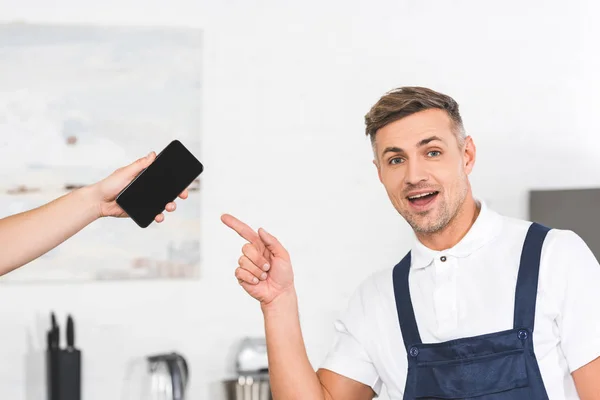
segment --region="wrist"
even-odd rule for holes
[[[273,315],[287,314],[292,310],[297,310],[298,306],[297,295],[294,285],[282,292],[278,295],[272,300],[268,303],[261,303],[261,309],[265,317]]]
[[[102,208],[102,198],[96,184],[86,186],[78,189],[73,192],[73,194],[78,196],[83,204],[84,209],[86,214],[90,220],[94,220],[98,219],[103,216],[101,212]]]

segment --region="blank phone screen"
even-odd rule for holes
[[[166,204],[176,199],[178,195],[192,183],[203,172],[203,167],[199,160],[180,142],[176,140],[168,145],[157,157],[154,162],[126,187],[118,197],[117,202],[138,225],[144,228],[151,224],[157,215],[164,211]]]

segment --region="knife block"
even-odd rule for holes
[[[81,351],[77,349],[52,349],[47,351],[47,386],[48,388],[47,400],[81,400]]]

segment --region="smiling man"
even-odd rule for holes
[[[409,253],[397,264],[374,274],[359,287],[342,317],[336,322],[337,340],[316,374],[309,364],[301,335],[290,255],[278,240],[262,229],[257,232],[228,214],[221,219],[249,242],[244,246],[235,275],[245,290],[260,301],[265,320],[272,389],[276,399],[368,400],[378,394],[384,384],[391,399],[443,398],[491,400],[600,399],[600,266],[584,241],[573,231],[554,229],[498,214],[473,195],[468,178],[475,164],[476,150],[473,140],[465,132],[457,103],[451,97],[426,88],[406,87],[387,92],[366,115],[366,133],[371,137],[377,174],[397,212],[411,225],[416,237]]]

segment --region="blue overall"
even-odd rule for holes
[[[529,228],[522,250],[516,287],[514,309],[514,324],[512,329],[508,330],[452,340],[441,343],[422,343],[414,315],[409,289],[410,252],[395,267],[393,273],[394,290],[398,316],[408,359],[408,368],[404,399],[467,399],[488,400],[547,400],[548,398],[534,352],[533,343],[534,321],[541,249],[549,228],[533,223]]]

